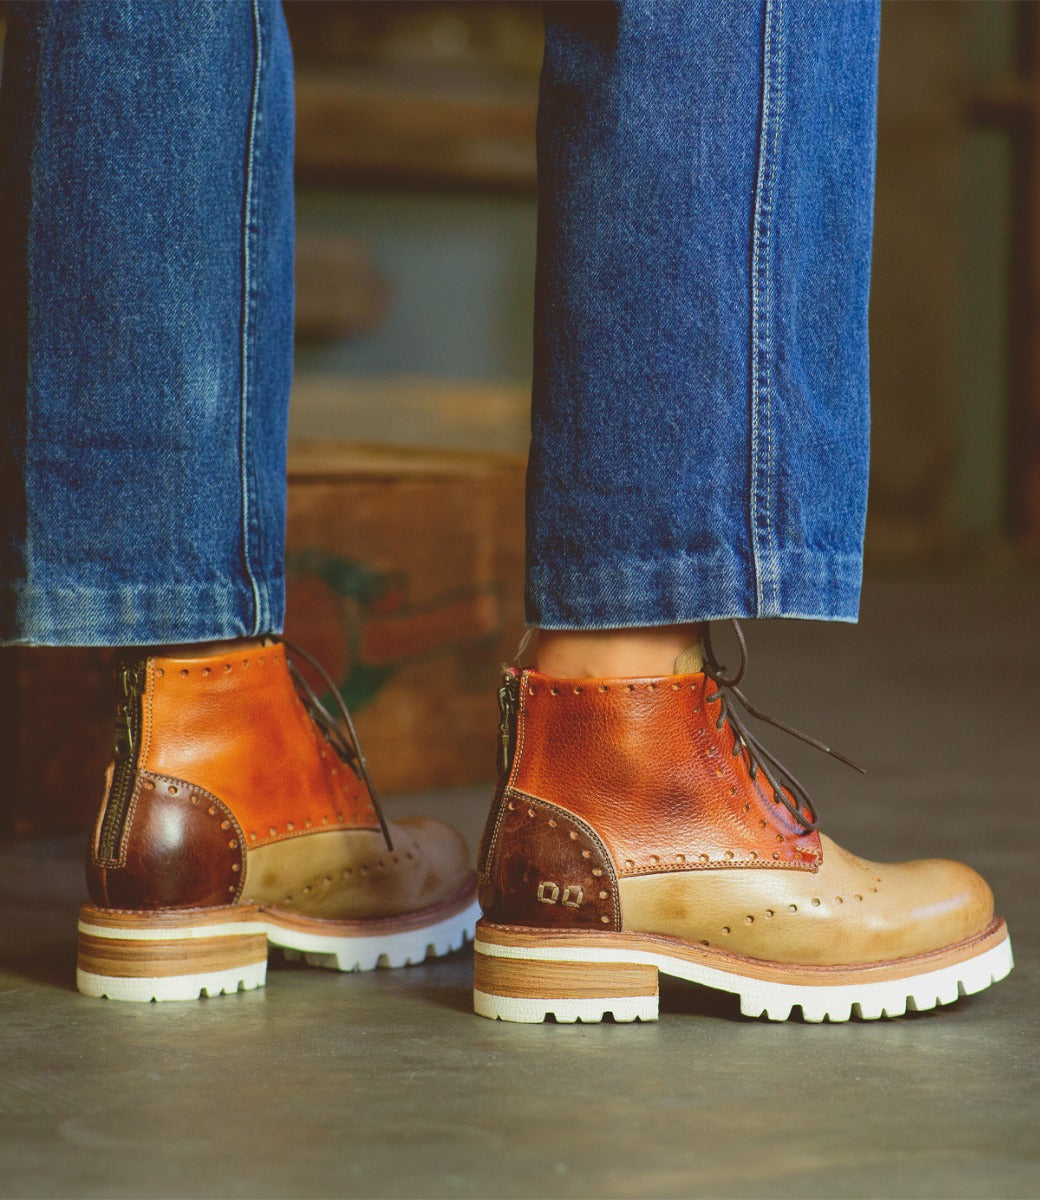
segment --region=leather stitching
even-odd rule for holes
[[[613,920],[617,929],[622,929],[620,899],[617,883],[617,875],[612,856],[605,843],[592,827],[579,816],[560,806],[550,802],[544,801],[513,788],[509,787],[504,790],[502,809],[505,810],[508,800],[512,799],[522,804],[539,808],[547,814],[557,814],[585,836],[602,857],[603,867],[608,874],[607,881],[610,887]]]
[[[619,878],[629,878],[650,875],[728,869],[726,868],[809,871],[815,874],[819,867],[790,861],[773,861],[742,859],[720,860],[714,859],[706,863],[700,862],[677,864],[659,864],[629,868],[619,868],[617,873]]]
[[[153,714],[153,704],[156,686],[155,681],[155,662],[154,658],[148,658],[146,668],[147,676],[143,699],[143,704],[147,706],[142,712],[142,744],[139,752],[138,765],[140,769],[146,769],[148,761],[154,721]]]

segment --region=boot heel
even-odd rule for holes
[[[512,1022],[539,1023],[551,1016],[559,1023],[598,1023],[610,1014],[615,1022],[649,1021],[658,1019],[658,972],[656,966],[598,958],[596,948],[586,945],[569,945],[563,940],[541,938],[538,934],[509,930],[507,941],[496,936],[492,930],[478,925],[474,950],[474,1011],[479,1015]]]
[[[263,987],[266,979],[267,951],[266,927],[259,923],[257,908],[169,910],[155,913],[104,909],[85,903],[80,910],[77,970],[77,990],[90,996],[139,1002],[195,999]]]

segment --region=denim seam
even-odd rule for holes
[[[262,600],[260,587],[253,566],[251,526],[252,519],[248,415],[251,383],[251,350],[255,295],[252,262],[256,225],[255,214],[256,194],[253,186],[259,116],[259,104],[262,68],[263,42],[258,0],[251,2],[255,57],[246,152],[243,222],[243,286],[241,338],[240,449],[243,566],[252,593],[254,608],[252,634],[262,629]]]
[[[764,11],[763,40],[763,80],[759,153],[756,177],[751,285],[751,477],[750,520],[757,609],[758,616],[779,610],[776,552],[772,505],[773,452],[772,425],[772,223],[783,94],[779,82],[783,59],[783,0],[779,0],[774,23],[772,0],[767,0]],[[766,597],[767,586],[771,595],[769,603]]]
[[[34,518],[29,480],[30,471],[34,466],[33,446],[36,414],[29,400],[36,387],[30,343],[30,330],[25,328],[23,399],[25,406],[25,420],[15,452],[21,456],[22,514],[25,520],[21,561],[16,569],[19,574],[30,575],[36,560]],[[30,172],[29,193],[26,200],[25,227],[27,242],[25,250],[26,275],[25,283],[28,306],[28,319],[32,326],[45,327],[37,314],[38,290],[36,281],[37,261],[32,251],[38,219],[47,219],[46,211],[41,205],[38,182],[35,172]],[[55,20],[55,6],[47,4],[40,6],[44,13],[40,25],[41,35],[36,43],[37,70],[43,70],[45,61],[50,66],[54,59],[43,49],[54,44],[50,32]],[[31,124],[30,143],[26,150],[28,161],[36,161],[43,130],[39,119],[34,119]],[[40,90],[38,86],[32,96],[37,116],[40,105]],[[0,53],[0,69],[3,65],[3,57]]]
[[[772,218],[776,193],[775,186],[780,134],[784,116],[784,91],[779,78],[783,68],[784,40],[783,25],[784,7],[783,0],[779,0],[776,27],[777,33],[776,78],[775,89],[776,99],[770,174],[770,211],[771,217],[767,242],[766,270],[767,274],[766,364],[767,380],[767,478],[766,482],[767,520],[773,601],[773,611],[779,610],[776,534],[773,515],[773,478],[772,398],[773,332],[774,325],[772,309],[773,290],[772,253]]]

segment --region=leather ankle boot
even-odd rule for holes
[[[609,1012],[616,1021],[657,1019],[659,972],[739,995],[742,1013],[784,1021],[797,1007],[807,1021],[893,1016],[954,1001],[1004,977],[1012,967],[1009,938],[986,883],[966,865],[936,860],[880,865],[852,856],[817,831],[814,809],[805,794],[736,716],[734,681],[708,672],[649,679],[555,679],[530,670],[508,670],[501,693],[502,778],[484,835],[478,865],[482,918],[475,939],[475,1008],[480,1015],[514,1021],[599,1021]]]
[[[264,986],[269,945],[314,964],[346,971],[404,965],[460,948],[471,933],[478,913],[468,852],[460,836],[443,823],[416,817],[386,827],[377,809],[346,710],[336,720],[294,669],[281,642],[255,642],[214,654],[144,656],[119,663],[116,747],[88,856],[89,901],[80,911],[77,987],[90,995],[138,1001],[184,999]]]

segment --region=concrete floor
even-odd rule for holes
[[[887,582],[868,588],[860,628],[780,622],[753,628],[748,692],[755,701],[869,764],[867,780],[794,745],[780,749],[799,774],[812,775],[825,829],[852,848],[884,859],[926,854],[963,857],[988,874],[1011,928],[1019,966],[1007,982],[947,1009],[886,1022],[831,1026],[777,1025],[740,1019],[732,1003],[678,984],[664,990],[660,1023],[640,1026],[512,1026],[479,1019],[469,1013],[470,963],[466,955],[407,970],[350,976],[282,966],[270,971],[267,990],[214,1000],[144,1007],[89,1000],[72,991],[75,913],[81,895],[79,843],[44,841],[0,845],[0,1195],[14,1197],[550,1197],[1040,1197],[1040,1026],[1033,994],[1040,989],[1037,778],[1040,765],[1040,582],[1035,579]],[[390,804],[451,815],[476,840],[487,795],[469,792]]]

